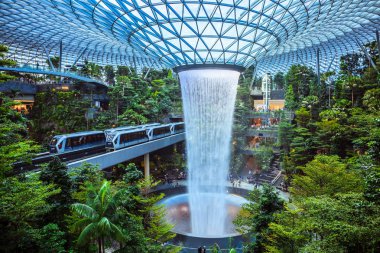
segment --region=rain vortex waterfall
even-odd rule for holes
[[[237,85],[240,73],[232,70],[216,69],[205,69],[201,70],[188,70],[179,73],[181,85],[186,130],[188,170],[188,186],[192,233],[201,236],[222,236],[225,231],[225,224],[227,212],[225,204],[226,191],[226,187],[230,158],[230,150],[234,107],[236,96]]]

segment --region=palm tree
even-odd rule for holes
[[[112,218],[115,214],[116,210],[116,195],[120,194],[118,192],[112,195],[110,183],[109,181],[104,181],[100,189],[90,201],[88,204],[76,203],[72,205],[72,210],[81,217],[74,225],[75,228],[81,231],[77,241],[78,245],[82,246],[96,238],[98,245],[98,253],[105,253],[105,239],[109,238],[110,239],[115,240],[121,243],[123,242],[125,237],[122,232],[122,229],[112,222]]]

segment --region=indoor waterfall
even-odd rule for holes
[[[218,236],[223,234],[225,230],[225,223],[227,219],[226,201],[227,191],[226,187],[230,160],[230,150],[234,107],[238,81],[240,73],[234,70],[216,69],[196,69],[183,71],[179,73],[181,85],[186,131],[187,158],[188,168],[188,187],[191,222],[192,233],[201,236]]]

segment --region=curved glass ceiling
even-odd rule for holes
[[[0,42],[9,44],[20,50],[41,51],[46,48],[54,54],[58,50],[57,43],[63,40],[64,52],[67,61],[73,60],[80,54],[92,61],[102,64],[136,65],[152,67],[157,66],[171,67],[196,64],[231,64],[245,67],[257,65],[261,71],[284,69],[294,62],[312,65],[316,62],[316,52],[319,47],[322,64],[322,70],[335,65],[341,55],[358,49],[360,45],[374,40],[376,29],[380,28],[380,0],[196,0],[35,0],[1,0],[0,5]]]

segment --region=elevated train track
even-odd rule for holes
[[[177,133],[161,138],[148,141],[143,143],[130,146],[116,150],[117,151],[107,152],[105,146],[89,148],[90,149],[73,151],[60,154],[51,154],[47,152],[39,154],[38,156],[32,159],[31,163],[19,162],[14,164],[13,174],[19,174],[34,171],[39,171],[42,164],[45,164],[51,161],[54,157],[58,157],[67,164],[69,169],[81,166],[84,162],[88,163],[97,164],[101,170],[146,154],[169,146],[181,142],[185,140],[185,132],[182,133]]]

